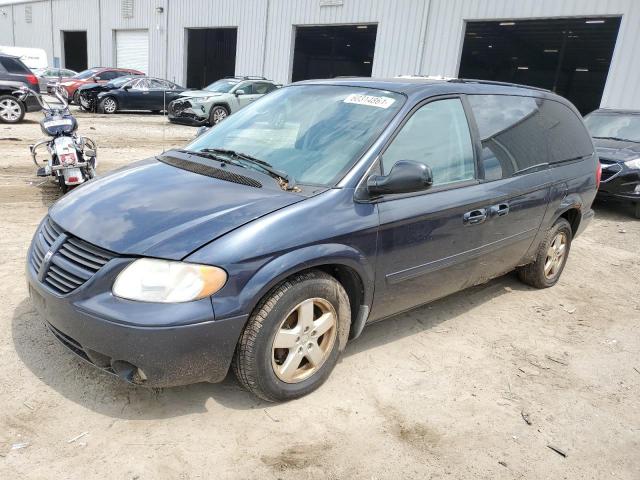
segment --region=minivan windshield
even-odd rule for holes
[[[235,86],[241,81],[231,79],[229,80],[219,80],[205,87],[204,90],[212,92],[227,93]]]
[[[253,157],[267,163],[271,167],[292,177],[297,183],[328,186],[334,184],[357,160],[375,140],[405,102],[405,96],[393,92],[361,87],[326,85],[293,85],[272,92],[232,115],[187,146],[188,150],[201,151],[226,150]]]
[[[640,114],[629,114],[610,112],[612,113],[592,113],[585,118],[585,123],[592,137],[628,141],[640,143]]]

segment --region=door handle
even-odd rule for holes
[[[463,216],[463,223],[467,225],[474,225],[483,223],[487,217],[487,209],[481,208],[465,213]]]
[[[509,205],[506,203],[502,203],[500,204],[494,205],[490,207],[490,210],[493,215],[498,216],[504,216],[508,214],[509,212]]]

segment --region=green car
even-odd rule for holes
[[[194,126],[215,125],[231,114],[264,95],[278,88],[279,84],[261,77],[232,77],[219,80],[200,90],[191,90],[183,92],[180,96],[168,105],[168,117],[170,122]]]

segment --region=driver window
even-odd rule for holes
[[[387,175],[395,163],[400,160],[410,160],[422,163],[430,167],[432,171],[434,185],[440,185],[469,180],[475,178],[475,167],[473,146],[465,112],[460,99],[455,98],[431,102],[419,108],[405,124],[382,156],[383,173]]]
[[[144,79],[139,79],[133,86],[133,90],[148,90],[149,87],[148,82],[149,84],[148,80]]]

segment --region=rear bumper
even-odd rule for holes
[[[32,112],[41,111],[42,109],[41,105],[40,104],[37,100],[36,98],[31,95],[29,95],[25,100],[24,102],[25,106],[27,112]]]
[[[93,278],[75,292],[64,296],[58,295],[38,280],[35,270],[28,263],[27,272],[31,300],[51,333],[67,348],[86,361],[129,382],[151,387],[167,387],[202,382],[218,382],[226,377],[238,338],[248,316],[242,316],[221,320],[214,319],[210,298],[181,304],[158,304],[127,301],[114,297],[110,292],[92,296],[86,292],[96,289],[103,290],[104,279]],[[107,283],[112,283],[112,275],[106,271]],[[155,318],[156,325],[147,325],[150,318]],[[122,323],[134,320],[139,324]],[[172,322],[165,326],[161,322]]]
[[[610,169],[618,169],[614,173],[607,178],[603,177],[603,181],[601,183],[597,195],[598,199],[617,199],[635,202],[640,202],[640,170],[636,169],[631,169],[621,163],[610,167]]]

